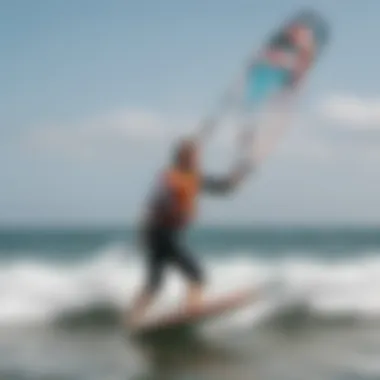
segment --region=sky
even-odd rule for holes
[[[285,19],[314,1],[282,0],[194,0],[190,2],[178,0],[1,0],[0,5],[0,211],[0,225],[29,225],[134,224],[138,218],[157,173],[168,160],[173,139],[197,128],[203,117],[215,107],[222,92],[242,66],[244,59],[262,44],[266,36]],[[205,198],[201,201],[199,224],[379,224],[380,165],[380,83],[375,79],[380,62],[376,39],[380,34],[380,3],[376,0],[319,0],[316,9],[326,17],[332,29],[330,44],[308,78],[298,107],[296,120],[278,147],[238,191],[227,198]],[[228,173],[234,145],[221,143],[205,156],[205,169],[219,173]]]

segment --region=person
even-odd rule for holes
[[[183,139],[175,150],[172,164],[159,177],[158,186],[148,204],[147,212],[142,225],[142,242],[147,255],[147,279],[141,291],[135,299],[128,317],[128,324],[132,328],[143,318],[161,288],[165,269],[169,265],[173,265],[186,277],[188,284],[188,288],[185,306],[185,310],[189,312],[195,311],[202,305],[202,296],[206,281],[200,265],[183,244],[183,234],[196,217],[197,203],[200,192],[205,191],[215,194],[226,194],[234,190],[251,171],[251,165],[247,159],[242,159],[228,176],[220,178],[202,175],[199,160],[199,145],[195,139]]]

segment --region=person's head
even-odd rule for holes
[[[196,144],[193,140],[189,139],[181,140],[175,149],[174,156],[174,165],[179,168],[188,171],[194,171],[198,169],[198,149]]]

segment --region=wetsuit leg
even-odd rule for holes
[[[159,229],[149,230],[146,236],[147,264],[146,263],[147,271],[146,288],[149,293],[155,293],[161,289],[163,281],[164,273],[166,267],[169,261],[169,255],[170,246],[168,246],[168,242],[165,231]]]
[[[154,293],[161,289],[166,267],[171,264],[178,268],[185,277],[190,281],[197,284],[204,284],[204,275],[199,264],[187,251],[181,244],[180,239],[180,234],[175,229],[158,228],[148,232],[146,241],[148,258],[147,267],[147,288],[150,293]]]
[[[199,284],[203,284],[205,281],[204,274],[199,264],[195,258],[188,252],[186,248],[182,246],[177,235],[173,235],[173,238],[171,246],[172,248],[171,261],[181,272],[187,279],[193,283]]]

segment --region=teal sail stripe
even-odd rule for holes
[[[286,69],[276,66],[271,65],[266,63],[262,63],[254,67],[248,71],[245,95],[246,105],[250,108],[260,106],[265,101],[269,99],[277,92],[285,87],[289,81],[291,73]]]

